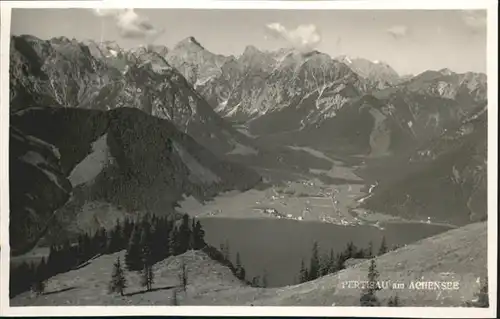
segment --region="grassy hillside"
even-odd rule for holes
[[[127,274],[128,286],[125,297],[106,294],[113,263],[118,255],[123,258],[123,253],[98,257],[85,266],[67,273],[58,275],[50,279],[45,294],[37,297],[27,293],[17,296],[11,300],[11,306],[98,305],[171,305],[174,287],[179,284],[180,263],[183,258],[188,268],[188,284],[186,293],[179,290],[177,297],[180,305],[233,305],[280,306],[359,306],[360,289],[342,288],[342,283],[351,280],[366,280],[369,262],[362,262],[340,272],[298,285],[279,288],[254,288],[246,286],[235,278],[229,269],[213,261],[202,252],[189,251],[183,255],[171,257],[154,265],[155,278],[154,291],[143,292],[136,273]],[[403,306],[460,306],[462,302],[473,299],[480,286],[477,282],[477,278],[485,278],[487,261],[486,245],[487,239],[487,226],[484,222],[470,225],[441,234],[375,258],[381,281],[403,282],[409,284],[412,280],[433,281],[459,281],[459,289],[452,291],[428,291],[405,289],[398,290],[398,295]],[[375,293],[385,306],[389,297],[396,295],[394,290],[385,289]]]
[[[384,289],[375,293],[384,305],[389,298],[397,293],[403,306],[441,306],[445,307],[458,306],[464,301],[473,299],[475,293],[479,291],[480,285],[476,282],[478,277],[485,278],[487,271],[487,223],[476,223],[435,236],[423,240],[415,244],[404,247],[376,258],[376,263],[380,276],[380,281],[403,282],[408,286],[411,281],[459,281],[459,289],[450,291],[412,290],[407,288],[399,290]],[[341,284],[351,280],[367,280],[368,269],[370,262],[366,261],[337,273],[309,282],[278,291],[272,296],[265,297],[261,296],[255,305],[308,306],[329,306],[333,304],[345,306],[359,306],[360,290],[343,288]]]
[[[108,294],[108,286],[113,268],[113,264],[118,256],[123,263],[125,256],[125,250],[114,254],[97,257],[82,267],[56,276],[49,280],[44,295],[36,297],[29,292],[17,296],[11,300],[11,306],[52,306],[63,305],[67,306],[98,305],[171,305],[174,290],[178,290],[178,299],[181,304],[186,295],[194,299],[210,292],[226,289],[237,289],[245,285],[232,275],[230,269],[214,261],[204,253],[199,251],[189,251],[181,255],[167,258],[153,266],[155,282],[152,291],[148,292],[140,285],[141,279],[139,273],[126,271],[127,287],[125,291],[125,296],[113,295]],[[182,292],[180,279],[182,259],[187,267],[188,281],[186,293]]]

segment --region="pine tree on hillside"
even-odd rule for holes
[[[169,236],[170,232],[166,218],[158,218],[153,226],[154,230],[152,236],[152,245],[151,249],[154,262],[162,260],[168,256],[169,250]]]
[[[80,264],[88,260],[96,250],[94,247],[93,242],[92,244],[93,240],[86,232],[85,234],[81,234],[78,236],[76,250],[77,248],[77,259],[76,264]],[[71,251],[71,248],[67,249]]]
[[[367,249],[364,255],[364,258],[371,258],[375,257],[373,255],[373,243],[374,242],[370,241]]]
[[[58,249],[56,245],[51,245],[49,250],[49,254],[47,259],[47,263],[48,273],[49,277],[57,273],[58,267],[61,265],[57,265],[58,263]]]
[[[376,268],[376,264],[374,259],[372,259],[370,265],[368,272],[368,280],[366,286],[363,290],[360,299],[360,306],[367,306],[371,307],[376,306],[380,306],[380,302],[378,300],[375,294],[381,288],[377,285],[379,274]]]
[[[312,256],[310,261],[309,272],[309,276],[308,280],[313,280],[319,277],[320,266],[319,253],[318,243],[315,241],[313,244],[312,252]]]
[[[225,246],[222,242],[219,246],[219,250],[221,253],[224,260],[227,260],[226,255],[226,251]]]
[[[301,262],[301,266],[299,275],[299,279],[300,283],[303,283],[308,281],[309,277],[308,271],[305,267],[304,261],[302,258]]]
[[[195,250],[195,218],[192,218],[191,223],[191,228],[189,243],[189,249]]]
[[[154,283],[154,276],[153,269],[152,265],[148,264],[144,264],[144,267],[141,273],[141,285],[144,287],[146,287],[147,291],[151,291],[153,283]]]
[[[92,251],[88,257],[90,258],[98,254],[105,253],[108,245],[108,236],[107,232],[105,228],[101,227],[94,235],[92,239]]]
[[[328,272],[329,274],[334,273],[337,271],[336,258],[333,249],[330,250],[329,263],[329,267]]]
[[[193,233],[193,239],[194,245],[193,249],[197,250],[201,250],[202,249],[206,246],[205,239],[205,232],[199,220],[194,224]]]
[[[226,238],[225,250],[224,255],[225,253],[225,259],[229,261],[231,260],[231,254],[229,242]]]
[[[174,228],[170,230],[168,240],[168,255],[171,256],[175,256],[179,254],[178,241],[179,243],[178,236],[178,231],[176,227],[174,227]]]
[[[346,259],[344,260],[355,257],[355,254],[357,250],[357,248],[351,240],[347,245],[346,249],[346,253],[345,255]]]
[[[184,292],[186,292],[188,279],[187,268],[186,263],[185,265],[184,259],[182,259],[181,264],[181,272],[179,276],[180,277],[181,285],[183,289]]]
[[[32,286],[32,290],[38,295],[40,295],[44,293],[46,285],[46,273],[47,269],[45,259],[43,257],[41,261],[35,269],[34,274],[34,281]]]
[[[328,275],[331,267],[330,262],[330,256],[325,254],[323,254],[320,259],[319,274],[320,277]]]
[[[185,214],[184,214],[182,218],[182,220],[181,224],[179,228],[179,253],[183,253],[189,250],[189,246],[191,237],[191,231],[189,223],[189,215]]]
[[[260,283],[259,276],[255,276],[252,278],[251,285],[253,287],[259,287],[260,285]]]
[[[337,256],[335,264],[335,267],[336,271],[341,271],[339,270],[345,269],[345,263],[346,259],[344,254],[343,253],[339,253]]]
[[[154,230],[151,224],[155,219],[150,218],[147,214],[142,221],[142,227],[139,246],[140,246],[141,252],[140,256],[141,260],[141,279],[142,277],[141,283],[144,288],[145,286],[148,291],[152,290],[153,278],[153,270],[152,272],[153,258],[151,249],[152,243],[152,233]]]
[[[263,288],[267,288],[268,286],[267,271],[268,270],[264,269],[264,272],[262,276],[262,286]]]
[[[106,251],[108,253],[114,253],[119,251],[123,249],[123,240],[122,238],[123,232],[120,221],[118,219],[117,223],[113,229],[109,232],[109,236],[108,243]]]
[[[123,243],[122,241],[123,248],[126,248],[126,245],[128,245],[128,241],[132,235],[133,230],[135,227],[135,225],[133,221],[132,221],[128,218],[126,218],[123,223],[122,232],[122,236]]]
[[[236,277],[241,280],[245,280],[246,274],[246,272],[241,263],[241,260],[239,252],[238,252],[236,256],[236,267],[235,265],[236,271]]]
[[[141,237],[141,231],[138,225],[136,225],[133,230],[130,238],[125,257],[125,261],[128,271],[140,271],[143,269],[142,260]]]
[[[152,288],[152,284],[154,283],[154,276],[152,268],[153,263],[151,253],[149,248],[146,244],[142,249],[142,263],[143,267],[141,273],[141,282],[142,286],[146,288],[149,292]]]
[[[119,256],[113,266],[113,269],[111,281],[109,287],[109,292],[112,293],[119,293],[122,297],[124,294],[124,290],[126,287],[126,279],[121,264]]]
[[[386,242],[385,236],[383,236],[381,244],[379,250],[378,254],[379,256],[384,254],[387,253],[388,250]]]
[[[141,244],[140,242],[141,247],[146,247],[146,245],[149,249],[151,248],[152,240],[152,234],[154,230],[151,223],[151,220],[148,214],[142,220],[140,229],[141,231],[141,240],[140,238]]]

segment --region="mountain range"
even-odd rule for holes
[[[484,74],[470,72],[459,74],[446,69],[425,72],[412,76],[401,76],[384,62],[342,56],[334,58],[317,50],[305,53],[293,50],[262,51],[249,45],[240,56],[224,56],[207,51],[194,37],[186,38],[171,49],[161,45],[147,46],[125,50],[113,42],[76,41],[62,37],[44,40],[28,35],[11,37],[10,69],[11,125],[11,176],[20,176],[11,179],[12,236],[18,239],[20,252],[24,250],[45,234],[56,236],[63,229],[75,232],[100,226],[132,211],[171,212],[182,196],[194,195],[202,200],[231,189],[248,189],[258,184],[261,178],[249,166],[292,168],[307,172],[313,167],[330,168],[331,163],[301,151],[292,151],[286,146],[307,146],[333,156],[347,157],[369,165],[359,174],[380,184],[364,204],[370,210],[421,217],[431,215],[438,219],[461,224],[483,219],[485,215],[487,80]],[[458,206],[456,213],[446,209],[447,202]],[[28,176],[35,176],[41,183],[26,183]],[[400,168],[397,178],[390,177],[396,166]],[[421,154],[431,154],[424,160]]]
[[[486,78],[484,74],[471,72],[460,74],[444,69],[437,71],[427,71],[414,76],[400,76],[387,63],[343,56],[332,58],[326,54],[316,51],[305,53],[293,50],[261,51],[249,45],[239,57],[217,55],[207,50],[192,37],[182,41],[166,54],[166,60],[187,78],[220,115],[233,122],[244,122],[249,133],[266,141],[314,146],[330,150],[335,143],[335,151],[379,156],[401,151],[408,146],[442,134],[446,128],[455,125],[486,101]]]

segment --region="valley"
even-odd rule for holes
[[[365,278],[370,260],[376,260],[385,279],[415,280],[424,273],[437,280],[444,273],[456,273],[464,282],[463,290],[442,297],[405,291],[401,295],[404,305],[455,306],[470,300],[479,288],[472,281],[486,273],[487,169],[487,79],[484,73],[427,70],[411,76],[401,76],[388,63],[292,47],[266,51],[249,44],[238,56],[213,53],[192,35],[172,45],[141,45],[130,49],[115,42],[12,34],[10,51],[10,217],[11,277],[16,294],[11,296],[11,306],[106,305],[245,305],[358,306],[360,292],[339,289],[343,280]],[[107,290],[111,278],[129,283],[120,294]],[[385,303],[393,292],[383,291],[377,293]],[[63,265],[52,273],[43,267],[59,264]]]

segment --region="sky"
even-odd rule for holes
[[[61,36],[83,40],[87,39],[116,41],[120,46],[127,48],[147,44],[161,44],[171,48],[184,38],[193,36],[208,50],[214,53],[229,55],[240,55],[248,44],[263,50],[272,50],[285,47],[294,47],[301,50],[317,50],[333,56],[346,55],[387,62],[400,74],[417,74],[426,70],[436,70],[448,68],[456,72],[486,72],[486,11],[430,10],[258,10],[212,9],[133,9],[112,10],[69,9],[13,9],[11,19],[11,34],[29,34],[45,39]]]

